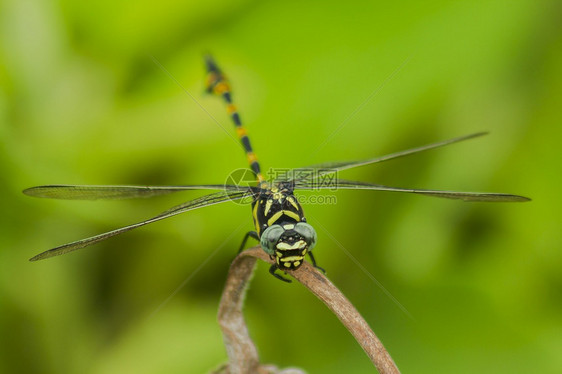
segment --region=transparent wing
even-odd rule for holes
[[[49,185],[33,187],[23,190],[24,194],[35,197],[56,199],[79,200],[118,199],[141,198],[145,198],[189,190],[222,190],[235,192],[247,190],[248,187],[237,186],[233,185],[220,185],[196,185],[174,186],[122,186],[100,185]]]
[[[179,205],[164,212],[152,218],[91,237],[83,239],[59,246],[41,253],[31,258],[30,261],[36,261],[64,254],[99,242],[120,234],[151,223],[171,217],[175,215],[199,208],[229,201],[238,200],[247,196],[252,193],[250,188],[243,192],[220,192],[204,196]]]
[[[394,159],[440,147],[470,139],[482,136],[487,134],[487,132],[479,132],[434,143],[382,156],[364,160],[345,162],[331,162],[314,165],[308,167],[293,169],[279,179],[282,179],[298,181],[304,180],[313,179],[326,175],[349,169]]]
[[[405,188],[391,187],[382,185],[363,182],[351,181],[337,179],[332,181],[323,181],[321,184],[316,181],[303,181],[295,183],[295,188],[312,190],[319,189],[329,189],[334,191],[340,189],[372,190],[396,192],[419,194],[422,195],[475,202],[522,202],[532,200],[526,197],[518,195],[499,193],[466,192],[454,191],[434,190]]]

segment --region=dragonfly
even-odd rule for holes
[[[217,191],[175,206],[151,218],[90,237],[67,243],[45,251],[31,258],[32,262],[65,254],[94,244],[143,226],[193,210],[231,201],[250,200],[255,230],[250,231],[244,236],[239,252],[243,250],[249,237],[257,240],[273,262],[269,269],[270,274],[283,281],[291,281],[280,274],[299,269],[307,255],[313,266],[323,271],[317,264],[312,251],[317,243],[317,232],[306,220],[302,207],[295,195],[295,190],[368,190],[398,192],[474,202],[522,202],[531,200],[524,196],[502,193],[468,192],[394,187],[378,184],[334,178],[341,171],[383,162],[445,146],[485,135],[486,131],[474,133],[364,160],[323,163],[303,168],[292,169],[280,178],[268,182],[263,176],[260,165],[232,97],[230,82],[211,56],[205,56],[206,86],[208,92],[222,98],[245,153],[250,170],[255,177],[255,182],[246,186],[234,184],[212,184],[156,186],[116,185],[44,185],[25,189],[23,193],[33,197],[74,200],[119,199],[151,197],[191,190],[213,190]]]

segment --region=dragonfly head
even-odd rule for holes
[[[297,223],[280,223],[269,226],[261,235],[260,243],[263,250],[273,258],[274,258],[279,269],[294,270],[298,269],[303,264],[305,254],[312,250],[316,244],[317,238],[316,232],[312,226],[305,222],[299,222]]]

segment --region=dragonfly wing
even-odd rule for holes
[[[518,195],[499,193],[466,192],[456,191],[434,190],[422,189],[400,188],[362,182],[342,180],[335,180],[330,184],[319,184],[314,181],[295,183],[295,188],[314,190],[315,189],[329,189],[334,190],[343,189],[372,190],[410,193],[436,197],[461,200],[475,202],[522,202],[532,200],[526,197]]]
[[[314,165],[307,167],[290,170],[284,177],[289,180],[293,180],[297,181],[301,180],[314,179],[326,175],[349,169],[394,159],[440,147],[470,139],[482,136],[487,134],[487,132],[479,132],[434,143],[398,152],[393,153],[378,157],[364,160],[345,162],[331,162]]]
[[[145,198],[189,190],[215,190],[240,191],[248,188],[234,185],[198,185],[176,186],[121,186],[99,185],[46,185],[42,186],[32,187],[24,190],[23,193],[30,196],[44,198],[74,200],[120,199],[139,198]]]
[[[199,208],[233,200],[237,200],[247,196],[249,189],[243,192],[220,192],[208,195],[198,198],[166,211],[156,216],[146,220],[94,236],[69,243],[43,252],[31,258],[30,261],[36,261],[64,254],[91,245],[120,234],[151,223],[168,218],[175,215]]]

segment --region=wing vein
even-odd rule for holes
[[[242,192],[220,192],[204,196],[190,201],[177,206],[146,220],[103,233],[87,238],[65,244],[43,252],[31,258],[30,261],[36,261],[64,254],[99,242],[109,238],[137,228],[172,216],[192,210],[228,201],[240,199],[248,195],[249,190]]]
[[[409,193],[417,194],[435,197],[478,202],[520,202],[529,201],[530,199],[524,196],[502,193],[472,192],[424,189],[402,188],[362,182],[337,179],[322,183],[315,180],[311,181],[297,182],[294,188],[312,190],[328,189],[334,191],[341,189],[370,190]]]

